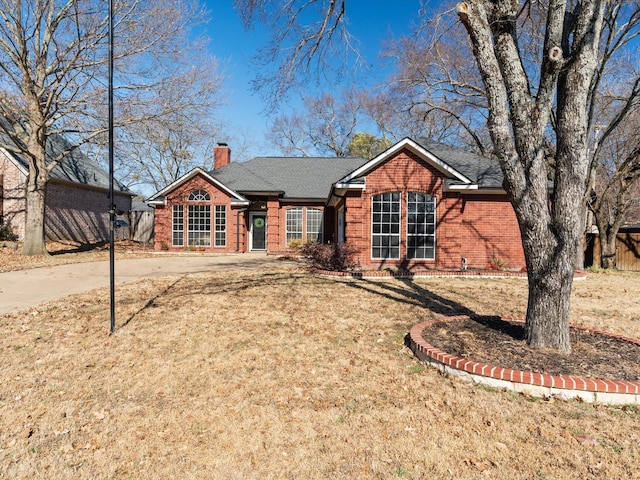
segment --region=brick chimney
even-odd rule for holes
[[[218,143],[214,148],[214,169],[220,168],[229,164],[231,160],[231,151],[229,147],[226,143]]]

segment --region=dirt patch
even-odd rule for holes
[[[536,349],[526,345],[524,323],[503,320],[498,317],[473,317],[450,321],[436,322],[421,332],[424,340],[438,349],[461,358],[504,368],[527,371],[551,375],[567,375],[592,378],[635,381],[640,379],[640,366],[637,361],[640,356],[640,345],[609,336],[572,328],[572,353],[568,355],[549,349]]]

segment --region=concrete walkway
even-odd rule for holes
[[[47,302],[86,291],[109,286],[109,261],[81,263],[0,273],[0,314],[22,310]],[[121,283],[130,282],[142,278],[156,277],[199,273],[253,269],[299,267],[299,263],[284,260],[261,253],[249,253],[238,255],[202,256],[162,256],[138,259],[117,259],[115,263],[116,286]]]

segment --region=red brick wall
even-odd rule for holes
[[[109,240],[109,203],[106,191],[98,191],[88,188],[51,180],[47,186],[46,203],[45,234],[46,240],[71,240],[86,243]],[[24,240],[26,215],[26,177],[4,154],[0,152],[0,174],[3,178],[3,216],[5,223],[9,222],[20,240]],[[116,195],[116,206],[127,213],[131,207],[131,200],[129,196]],[[128,238],[128,228],[116,231],[116,238]],[[124,214],[123,219],[128,219]]]
[[[507,268],[521,270],[525,265],[524,255],[521,243],[521,236],[514,211],[506,195],[485,195],[481,194],[469,195],[453,195],[445,200],[450,204],[455,204],[446,219],[446,227],[445,238],[439,240],[444,243],[450,239],[456,239],[459,244],[458,258],[449,258],[449,264],[454,268],[460,265],[460,257],[466,257],[469,267],[485,268],[492,258],[496,259]]]
[[[4,152],[0,152],[0,176],[2,176],[3,198],[1,215],[5,224],[10,224],[14,233],[19,236],[19,240],[24,240],[26,203],[25,196],[26,180],[26,176],[20,172],[13,162],[6,157]]]
[[[197,175],[168,194],[166,198],[166,205],[158,205],[155,209],[155,250],[182,251],[191,249],[187,244],[188,216],[186,210],[184,216],[184,246],[172,246],[172,205],[205,204],[211,205],[211,245],[207,247],[198,246],[193,248],[198,251],[226,253],[235,252],[238,246],[240,251],[246,251],[247,241],[245,222],[246,213],[242,212],[238,215],[239,209],[231,206],[231,199],[228,194],[202,176]],[[214,238],[214,227],[215,205],[226,205],[226,246],[216,248]],[[191,192],[200,189],[209,192],[210,201],[204,202],[189,202],[188,198]],[[240,238],[236,235],[238,224],[240,222]]]
[[[457,193],[444,193],[441,173],[408,151],[403,151],[367,175],[365,192],[349,192],[346,201],[346,242],[357,247],[357,259],[364,268],[375,268],[398,267],[406,269],[422,268],[453,269],[460,268],[462,256],[467,258],[469,268],[484,268],[493,256],[509,268],[520,269],[525,265],[516,217],[506,195],[465,195]],[[406,260],[406,200],[408,192],[420,192],[434,195],[436,199],[436,249],[435,260]],[[372,196],[386,192],[401,192],[401,245],[400,260],[371,260],[371,221]]]
[[[107,191],[99,191],[50,180],[47,187],[46,206],[45,237],[49,240],[72,240],[84,243],[91,243],[109,240],[109,210],[110,204]],[[114,195],[116,208],[125,212],[119,219],[128,221],[128,213],[131,208],[131,197],[127,195],[119,195]],[[125,239],[129,237],[129,229],[126,227],[115,230],[115,239]]]

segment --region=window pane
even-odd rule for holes
[[[223,205],[215,205],[215,233],[214,246],[218,247],[222,247],[226,246],[226,207]]]
[[[172,246],[184,246],[184,209],[183,205],[172,205]]]
[[[292,241],[296,240],[301,241],[303,237],[303,213],[302,208],[293,208],[286,211],[286,243],[288,247]]]
[[[407,196],[407,210],[414,213],[407,216],[407,259],[435,259],[435,198],[427,194],[415,192],[409,192]]]
[[[322,241],[323,213],[322,209],[310,208],[307,211],[306,237],[308,242],[316,242],[321,243]]]
[[[199,189],[191,192],[188,199],[190,201],[209,201],[210,199],[210,195],[205,191],[201,189]]]
[[[371,237],[372,249],[371,254],[374,259],[400,259],[400,213],[401,209],[399,192],[390,192],[376,195],[372,199],[372,239]]]
[[[188,246],[211,246],[211,220],[210,205],[188,205]]]

